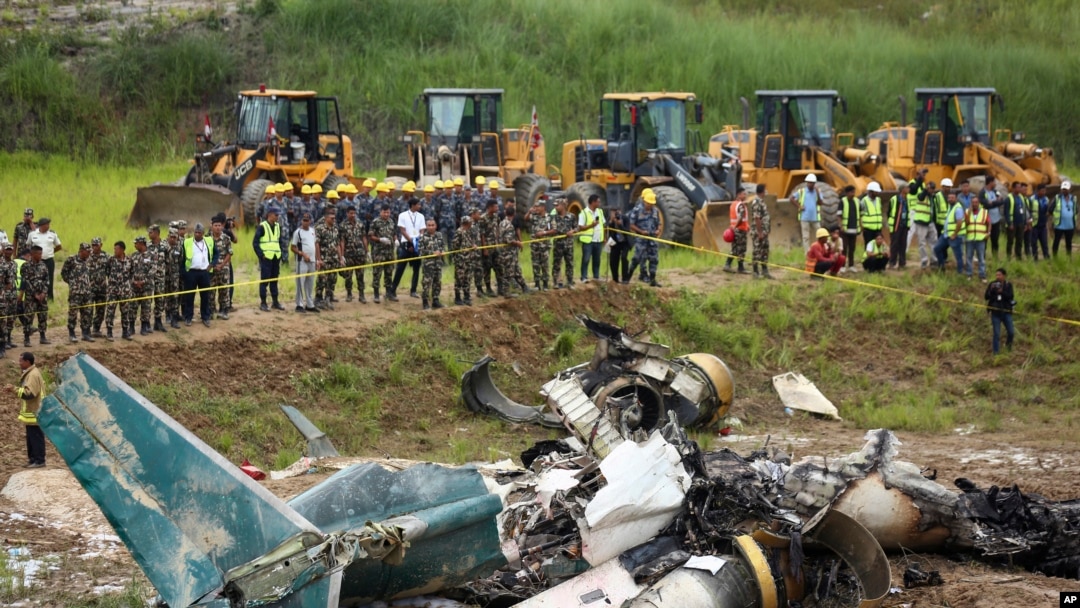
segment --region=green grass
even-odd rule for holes
[[[97,50],[73,28],[5,32],[13,41],[0,50],[0,130],[8,149],[32,149],[132,164],[185,153],[200,115],[208,111],[225,133],[235,90],[264,82],[281,87],[312,89],[340,97],[344,122],[354,140],[359,166],[375,170],[400,153],[395,137],[421,120],[412,110],[412,100],[425,86],[505,87],[504,123],[513,126],[528,122],[532,105],[537,106],[551,161],[557,160],[561,142],[594,132],[597,100],[603,92],[658,89],[695,91],[706,107],[704,137],[740,119],[739,98],[765,88],[837,88],[849,101],[850,114],[837,120],[840,129],[862,133],[900,117],[896,97],[920,86],[995,86],[1007,100],[1007,112],[997,114],[998,126],[1025,130],[1032,141],[1057,148],[1058,158],[1076,163],[1080,126],[1070,119],[1080,107],[1072,93],[1080,83],[1080,57],[1071,51],[1072,37],[1080,27],[1080,14],[1066,1],[959,0],[955,2],[888,0],[872,4],[843,0],[783,1],[629,0],[583,3],[570,0],[477,0],[466,3],[440,3],[436,11],[424,0],[259,0],[241,5],[242,20],[223,31],[217,7],[151,17],[148,29],[115,32],[110,43]],[[73,61],[62,51],[91,47]]]

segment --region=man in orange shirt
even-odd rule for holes
[[[819,228],[816,233],[817,241],[811,245],[806,257],[806,270],[816,275],[822,275],[826,272],[835,277],[846,261],[845,256],[832,248],[828,243],[830,235],[828,230],[824,228]]]
[[[738,187],[735,200],[731,203],[730,212],[730,226],[734,233],[734,239],[732,243],[731,255],[727,259],[723,271],[728,272],[735,272],[732,268],[732,261],[738,260],[738,274],[747,274],[744,264],[744,258],[746,253],[749,230],[749,209],[746,203],[746,192],[744,187]]]

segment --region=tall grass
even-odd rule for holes
[[[312,89],[340,97],[345,126],[354,139],[358,165],[375,169],[400,153],[397,135],[423,121],[412,110],[412,100],[424,87],[505,87],[505,124],[528,123],[532,106],[537,106],[551,161],[557,160],[560,142],[597,131],[598,97],[605,92],[654,89],[695,91],[706,106],[703,136],[740,119],[738,98],[766,88],[837,88],[849,101],[850,115],[838,118],[838,128],[863,133],[899,116],[896,96],[919,86],[997,86],[1009,109],[996,115],[999,126],[1025,130],[1033,141],[1057,148],[1059,159],[1076,162],[1080,123],[1074,120],[1080,106],[1072,92],[1080,85],[1080,55],[1071,52],[1072,37],[1080,27],[1080,15],[1067,0],[1036,0],[1024,3],[989,0],[928,1],[886,0],[871,5],[853,0],[811,0],[800,2],[613,0],[604,3],[567,0],[488,0],[428,2],[423,0],[263,0],[245,12],[254,23],[233,25],[228,33],[196,25],[217,23],[203,16],[172,35],[119,33],[110,46],[75,62],[60,57],[62,45],[22,40],[0,52],[0,88],[6,120],[0,125],[5,141],[18,142],[21,125],[35,125],[27,139],[7,146],[79,154],[94,142],[84,134],[99,129],[109,148],[93,152],[124,163],[186,151],[184,137],[195,127],[189,110],[212,111],[225,129],[233,90],[265,82],[281,87]],[[49,82],[67,83],[67,108],[42,119],[20,82],[58,70],[72,70],[78,78],[49,77]],[[77,146],[37,133],[67,115]],[[121,106],[101,102],[101,98],[122,100]],[[142,130],[127,128],[129,121],[144,124]]]

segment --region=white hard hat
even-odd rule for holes
[[[949,178],[945,178],[941,180],[941,187],[946,188],[953,187],[953,183],[951,179]]]
[[[867,189],[868,192],[875,192],[879,193],[882,191],[880,185],[877,181],[873,181],[868,184]]]
[[[810,174],[806,175],[805,182],[808,183],[816,183],[818,180],[816,174]]]
[[[1071,182],[1067,181],[1063,181],[1061,185],[1061,189],[1066,190],[1072,189],[1071,188]]]

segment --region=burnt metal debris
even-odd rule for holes
[[[526,452],[525,468],[449,467],[384,461],[352,465],[286,503],[267,491],[84,353],[67,360],[57,369],[62,384],[46,399],[38,419],[69,467],[97,503],[147,576],[171,607],[350,606],[434,594],[488,608],[880,606],[892,583],[884,549],[963,552],[997,564],[1011,561],[1033,570],[1080,579],[1080,501],[1050,501],[1015,487],[979,489],[972,482],[957,479],[958,493],[928,478],[918,466],[897,459],[900,441],[888,430],[869,431],[862,449],[838,458],[805,458],[793,463],[786,453],[768,447],[743,455],[727,450],[703,452],[687,438],[679,413],[688,413],[692,420],[720,416],[730,406],[730,377],[710,373],[727,367],[711,367],[689,357],[669,359],[666,347],[634,339],[620,329],[582,318],[599,339],[596,358],[557,375],[541,389],[547,401],[541,417],[555,416],[570,434],[562,440],[541,442]],[[634,412],[628,396],[655,394],[656,423]],[[298,425],[320,450],[322,433],[312,425]],[[696,385],[701,398],[692,409],[683,402]],[[718,392],[717,377],[726,377],[729,383]]]

